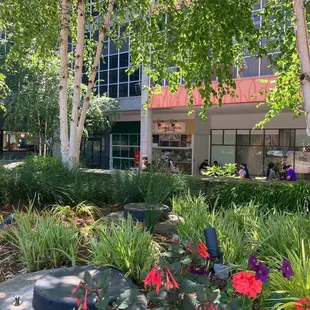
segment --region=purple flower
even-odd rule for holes
[[[286,260],[284,257],[283,262],[281,267],[279,267],[279,271],[281,271],[283,276],[284,277],[288,280],[290,280],[290,278],[294,275],[294,271],[292,269],[291,263],[287,258]]]
[[[255,254],[253,254],[255,253],[251,254],[249,258],[248,263],[251,269],[251,270],[256,271],[257,271],[258,265],[257,267],[258,261]]]
[[[270,269],[263,264],[265,263],[259,262],[257,266],[256,267],[256,271],[255,278],[256,280],[260,280],[261,282],[266,283],[268,279],[268,274],[269,276]]]
[[[202,275],[209,275],[210,273],[211,272],[207,271],[206,266],[202,266],[198,268],[193,267],[195,266],[190,266],[189,271],[191,274]]]

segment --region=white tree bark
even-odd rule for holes
[[[306,112],[306,118],[307,126],[306,130],[309,137],[310,135],[310,61],[309,44],[309,40],[307,31],[306,14],[304,4],[304,0],[293,0],[293,5],[295,16],[295,30],[297,45],[297,50],[299,57],[301,68],[301,72],[300,77],[303,94],[304,103],[304,107]]]
[[[77,23],[77,38],[75,54],[74,75],[74,85],[72,107],[71,118],[69,150],[69,168],[71,169],[77,164],[76,149],[80,147],[77,142],[77,129],[78,123],[79,109],[81,97],[81,89],[83,61],[84,45],[85,23],[85,0],[79,0],[77,6],[77,12],[78,16]]]
[[[71,0],[61,0],[61,11],[60,16],[61,20],[60,43],[60,75],[59,98],[59,104],[60,130],[61,152],[62,159],[63,163],[67,165],[69,162],[68,132],[67,106],[68,94],[68,79],[69,75],[68,56],[68,47],[69,25],[70,12],[71,4]]]
[[[84,126],[86,115],[90,102],[93,87],[95,82],[96,74],[98,70],[98,66],[102,52],[104,42],[107,29],[109,28],[114,7],[114,0],[110,0],[109,3],[108,10],[101,28],[97,45],[95,57],[92,66],[92,71],[90,76],[86,93],[83,101],[83,105],[78,123],[77,134],[76,153],[76,157],[78,161],[79,158],[80,148],[81,142]]]

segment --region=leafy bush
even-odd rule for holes
[[[31,200],[35,200],[35,203],[39,205],[44,205],[57,203],[62,204],[72,203],[75,200],[73,187],[74,179],[74,173],[70,172],[62,163],[60,158],[56,157],[45,157],[35,156],[24,159],[23,165],[16,168],[12,171],[13,176],[8,187],[10,201],[15,202],[20,200],[24,201]]]
[[[26,213],[18,213],[16,217],[16,223],[4,232],[4,236],[16,249],[16,256],[20,263],[26,266],[28,272],[38,271],[43,269],[54,268],[65,265],[75,265],[78,249],[80,245],[80,239],[76,228],[72,226],[67,226],[60,220],[58,220],[45,213],[41,215],[31,209]]]
[[[310,225],[310,218],[309,214],[301,212],[289,213],[273,210],[262,211],[263,207],[253,202],[246,203],[238,206],[234,204],[223,207],[217,207],[216,203],[212,205],[204,196],[193,197],[189,194],[186,196],[175,197],[172,201],[173,207],[173,211],[184,218],[184,221],[179,221],[177,225],[178,233],[181,239],[186,240],[204,240],[203,232],[204,228],[212,227],[216,228],[220,245],[224,254],[225,261],[231,263],[241,263],[245,255],[249,255],[252,251],[256,250],[260,258],[264,259],[270,255],[274,250],[287,258],[288,255],[287,249],[295,249],[300,254],[302,250],[301,237],[309,235]]]
[[[120,270],[137,281],[140,282],[142,278],[142,274],[148,272],[151,268],[157,257],[158,253],[158,249],[149,232],[145,231],[143,227],[139,224],[135,225],[131,218],[119,225],[112,223],[109,226],[101,225],[97,227],[95,232],[96,238],[91,239],[90,244],[90,251],[91,255],[90,259],[90,263],[101,266],[112,266]]]
[[[92,173],[81,171],[77,171],[75,174],[75,179],[74,188],[75,198],[77,202],[87,201],[87,202],[96,204],[97,205],[109,204],[113,203],[113,189],[111,181],[111,175],[107,174],[100,174]]]
[[[135,202],[146,202],[151,204],[160,203],[169,203],[169,200],[175,195],[185,194],[189,191],[194,193],[198,193],[201,182],[190,176],[180,174],[176,175],[156,172],[147,173],[141,172],[142,173],[126,171],[117,171],[112,174],[112,183],[114,194],[114,200],[123,204]]]
[[[260,205],[266,209],[270,209],[275,208],[282,211],[305,211],[309,210],[310,204],[310,187],[306,182],[302,181],[296,183],[292,182],[254,182],[241,181],[237,182],[231,182],[218,186],[214,187],[211,199],[214,203],[218,198],[218,206],[230,207],[232,203],[240,205],[252,201]]]

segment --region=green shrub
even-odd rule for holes
[[[77,202],[87,201],[87,202],[95,204],[99,206],[105,204],[109,204],[113,203],[113,189],[111,181],[111,174],[100,174],[92,173],[81,171],[77,171],[75,175],[74,191]]]
[[[90,244],[90,251],[91,255],[90,259],[90,263],[101,266],[112,266],[120,270],[138,282],[142,281],[142,274],[150,271],[158,255],[158,247],[152,239],[151,234],[144,229],[140,224],[135,225],[131,219],[119,225],[112,223],[106,226],[102,225],[98,226],[95,233],[96,238],[91,239]]]
[[[214,187],[211,199],[213,202],[218,198],[218,206],[222,206],[228,208],[234,203],[239,205],[252,201],[261,205],[262,208],[267,209],[271,209],[275,208],[281,211],[305,211],[309,210],[310,204],[310,187],[306,182],[302,181],[296,183],[292,182],[268,182],[239,181],[235,182],[231,182],[218,186]]]
[[[185,194],[189,191],[196,194],[199,192],[201,183],[197,178],[181,174],[176,175],[165,173],[153,172],[147,173],[143,172],[117,171],[112,174],[112,184],[114,196],[114,200],[123,204],[135,202],[147,202],[151,204],[160,203],[164,203],[168,204],[171,198],[175,195]]]
[[[16,217],[16,223],[9,229],[5,230],[4,235],[5,239],[15,247],[16,257],[20,263],[26,267],[28,272],[38,271],[39,270],[59,267],[65,265],[74,266],[77,259],[77,255],[80,244],[80,238],[76,228],[72,226],[68,227],[60,220],[54,218],[47,214],[40,215],[36,212],[30,211],[27,213],[18,213]]]
[[[46,157],[34,156],[25,159],[23,165],[22,165],[12,170],[13,177],[9,185],[9,195],[10,201],[15,202],[20,200],[24,201],[31,200],[35,200],[35,203],[39,205],[56,204],[54,203],[63,204],[74,203],[75,197],[73,188],[74,178],[74,173],[70,172],[62,163],[60,158],[56,157]]]

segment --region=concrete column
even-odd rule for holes
[[[143,70],[142,74],[141,89],[141,121],[140,150],[141,160],[143,155],[147,155],[150,163],[152,160],[152,137],[153,117],[153,113],[152,109],[147,108],[145,111],[144,105],[147,103],[148,95],[148,90],[143,87],[149,85],[149,79],[146,73]]]

